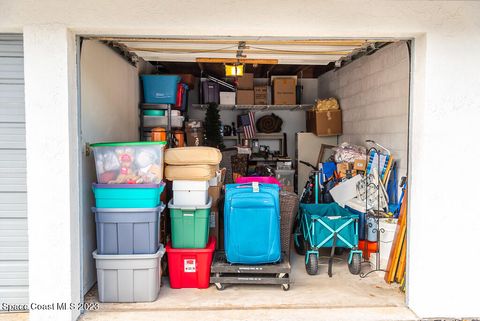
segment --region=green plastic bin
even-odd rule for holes
[[[209,235],[209,226],[210,212],[212,201],[211,196],[207,205],[179,206],[173,205],[173,200],[170,200],[168,206],[170,210],[172,241],[172,248],[205,248],[207,244]]]

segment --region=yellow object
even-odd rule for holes
[[[329,98],[329,99],[320,100],[316,100],[314,108],[314,110],[320,111],[333,110],[339,110],[340,108],[337,99],[333,98]]]
[[[243,76],[244,70],[244,65],[242,64],[232,64],[234,65],[229,64],[225,64],[225,68],[226,76]]]

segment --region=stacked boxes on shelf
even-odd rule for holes
[[[211,196],[209,196],[209,181],[215,179],[221,159],[221,154],[218,149],[207,147],[185,147],[168,149],[165,155],[166,168],[165,173],[166,179],[171,180],[173,189],[173,198],[168,205],[170,211],[171,225],[171,240],[166,247],[169,268],[170,284],[171,288],[205,288],[209,286],[211,262],[216,243],[216,238],[209,235],[210,220],[211,210],[216,208]]]
[[[160,200],[160,195],[164,189],[163,176],[164,142],[130,142],[128,143],[101,143],[93,145],[98,183],[92,185],[97,207],[92,208],[96,223],[97,250],[92,254],[96,261],[99,301],[104,302],[137,302],[154,301],[159,294],[162,273],[160,262],[164,252],[163,245],[159,243],[159,228],[160,214],[165,207]]]

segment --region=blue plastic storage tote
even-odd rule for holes
[[[176,104],[177,94],[177,85],[180,81],[180,76],[174,75],[142,75],[141,77],[143,84],[144,99],[145,103],[158,104]]]
[[[163,191],[165,185],[163,182],[160,184],[93,184],[93,192],[95,196],[97,208],[153,208],[160,205],[160,195]]]
[[[279,187],[275,184],[266,184],[250,183],[248,184],[230,184],[226,185],[225,203],[224,210],[224,226],[225,248],[227,261],[231,263],[250,264],[256,264],[273,263],[279,261],[281,253],[280,234],[280,220]]]

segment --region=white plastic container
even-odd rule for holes
[[[166,127],[168,124],[168,116],[144,116],[144,121],[143,123],[144,127]],[[172,114],[171,119],[171,127],[180,128],[183,126],[184,117],[182,116],[173,116]]]
[[[394,238],[398,219],[387,218],[379,219],[379,225],[381,233],[380,234],[380,261],[382,269],[386,269]]]
[[[97,182],[101,184],[161,184],[163,177],[164,149],[166,142],[113,142],[111,143],[98,143],[90,145],[93,150],[96,164]]]
[[[282,170],[278,169],[275,171],[277,180],[281,183],[282,187],[283,190],[291,192],[294,192],[294,180],[295,170]]]
[[[235,105],[236,101],[236,93],[234,92],[221,92],[219,93],[220,99],[220,104],[223,105]]]
[[[201,181],[179,180],[174,180],[172,188],[173,192],[173,205],[177,206],[196,205],[201,206],[207,204],[209,199],[208,191],[209,185],[209,181]]]
[[[153,302],[158,296],[161,283],[161,274],[162,274],[160,261],[165,251],[162,244],[159,249],[155,254],[115,255],[99,255],[96,250],[92,254],[96,262],[99,302]]]

